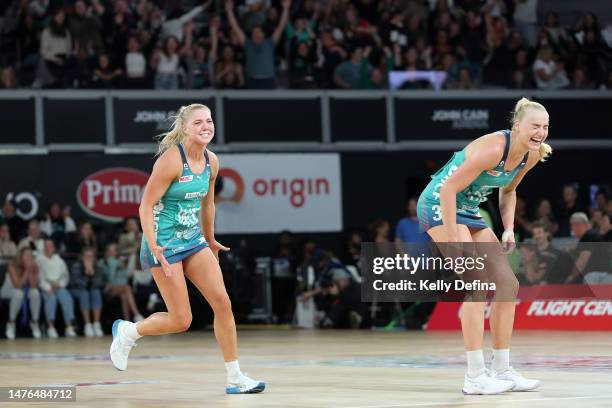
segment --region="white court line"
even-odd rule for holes
[[[487,395],[481,396],[474,396],[478,398],[483,398],[483,400],[479,401],[438,402],[420,403],[409,404],[389,405],[352,406],[343,408],[402,408],[407,407],[430,406],[466,405],[475,404],[495,404],[518,403],[528,402],[547,401],[572,400],[585,399],[597,399],[612,398],[612,395],[588,396],[566,397],[535,398],[525,399],[492,400],[489,399]]]

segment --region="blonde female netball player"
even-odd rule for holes
[[[158,158],[145,188],[140,206],[140,217],[143,233],[143,239],[140,256],[143,267],[150,270],[167,307],[168,313],[155,313],[139,323],[116,320],[112,327],[113,339],[110,350],[112,363],[119,370],[126,370],[129,353],[136,340],[143,336],[158,335],[187,331],[192,319],[185,277],[192,281],[214,310],[214,332],[221,349],[227,371],[227,394],[256,393],[265,390],[265,382],[252,380],[241,372],[238,363],[236,328],[229,298],[225,288],[218,260],[218,252],[230,250],[214,240],[214,186],[219,167],[219,160],[215,154],[206,149],[213,138],[215,129],[209,108],[200,104],[193,104],[180,109],[171,129],[160,142]]]
[[[418,215],[421,229],[427,232],[436,243],[458,242],[465,243],[500,243],[494,233],[485,223],[479,213],[479,206],[495,188],[499,188],[499,204],[504,230],[501,244],[507,250],[514,245],[514,217],[516,202],[516,188],[526,174],[539,161],[543,161],[553,150],[544,142],[548,136],[549,116],[546,110],[541,104],[522,98],[515,106],[510,129],[487,134],[473,141],[462,150],[455,153],[450,161],[432,177],[431,181],[422,193],[418,202]],[[494,279],[497,288],[490,317],[493,352],[492,370],[486,371],[484,362],[483,348],[485,301],[467,301],[463,303],[461,321],[468,366],[463,388],[464,394],[495,394],[511,390],[518,391],[532,390],[541,385],[539,381],[524,378],[509,366],[509,348],[513,327],[515,308],[514,300],[518,291],[518,282],[504,256],[499,256],[500,261],[487,264],[493,269],[485,272]]]

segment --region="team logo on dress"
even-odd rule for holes
[[[501,174],[501,172],[492,170],[488,170],[487,173],[488,174],[495,177],[499,177]]]
[[[193,175],[186,175],[188,176],[183,176],[179,178],[179,183],[189,182],[193,180]]]

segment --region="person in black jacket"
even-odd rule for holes
[[[73,295],[79,302],[83,318],[85,323],[84,331],[85,337],[90,337],[94,336],[101,337],[104,335],[100,322],[102,307],[102,293],[106,284],[105,270],[96,263],[96,250],[90,247],[84,247],[81,252],[79,259],[71,268],[71,287]],[[93,311],[93,325],[91,317]]]

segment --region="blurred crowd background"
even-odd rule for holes
[[[530,89],[612,89],[612,15],[606,14],[606,2],[580,2],[529,0],[247,0],[168,1],[128,0],[5,0],[0,3],[0,44],[1,88],[32,88],[223,89],[389,89],[390,72],[398,72],[401,79],[394,87],[404,89],[470,89],[493,88]],[[568,13],[566,6],[573,3],[575,8]]]

